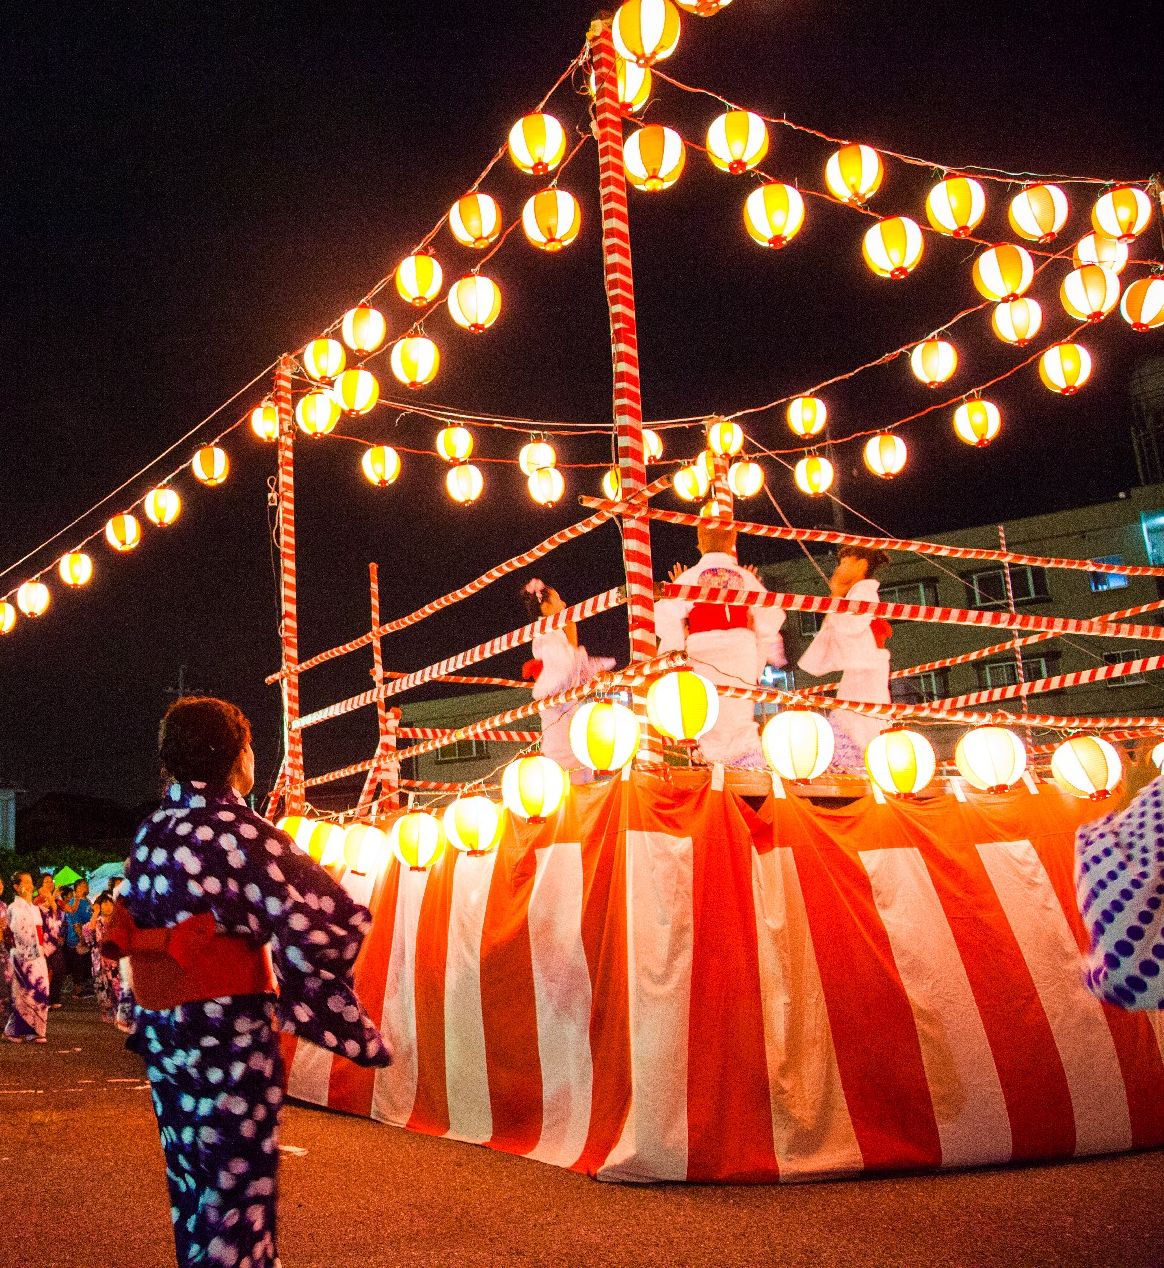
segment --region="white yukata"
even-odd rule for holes
[[[606,657],[591,657],[583,646],[572,645],[564,630],[550,631],[532,640],[533,657],[541,663],[541,668],[532,688],[532,697],[536,701],[586,683],[600,673],[613,668],[614,659]],[[592,779],[592,772],[583,767],[573,752],[569,734],[571,720],[580,702],[540,709],[542,731],[541,752],[571,773],[572,783],[584,783]]]
[[[692,668],[718,686],[756,687],[765,664],[784,665],[784,651],[780,632],[786,615],[782,608],[742,607],[676,599],[662,599],[655,603],[655,623],[660,653],[684,649]],[[717,723],[699,739],[700,750],[708,762],[740,767],[762,768],[764,764],[755,717],[755,703],[750,700],[720,697]],[[741,567],[734,556],[724,552],[708,552],[692,567],[681,573],[674,584],[767,593],[766,588],[755,575]]]
[[[8,920],[14,943],[10,953],[12,977],[12,1009],[3,1033],[9,1040],[44,1042],[49,1008],[49,976],[44,950],[43,917],[39,908],[17,895],[9,907]]]

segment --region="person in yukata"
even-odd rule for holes
[[[105,931],[112,916],[114,902],[111,894],[107,892],[100,895],[93,903],[93,915],[88,927],[88,938],[91,960],[91,974],[101,1018],[104,1022],[115,1023],[118,1004],[122,989],[120,973],[120,962],[102,957],[100,948],[105,939]]]
[[[34,892],[32,876],[27,872],[16,872],[11,879],[15,896],[8,909],[8,925],[12,938],[10,956],[12,997],[11,1012],[4,1028],[4,1037],[11,1042],[45,1042],[49,1007],[49,976],[44,950],[44,927],[42,911],[32,902]]]
[[[570,622],[562,628],[550,631],[532,639],[533,660],[523,667],[523,676],[533,678],[532,696],[535,701],[587,683],[600,673],[613,668],[615,661],[607,657],[592,657],[578,641],[576,623]],[[569,772],[572,784],[584,784],[593,779],[593,773],[578,760],[570,744],[570,723],[581,701],[540,709],[542,730],[541,751]],[[523,587],[522,593],[531,621],[563,611],[566,605],[557,591],[536,577]]]
[[[39,887],[33,899],[42,916],[42,944],[49,976],[49,1007],[54,1010],[61,1008],[61,991],[67,966],[64,951],[65,934],[64,929],[65,917],[61,904],[61,897],[50,873],[42,874]]]
[[[213,698],[185,697],[173,703],[160,724],[160,760],[168,784],[164,802],[137,832],[122,892],[108,923],[101,952],[111,960],[127,955],[136,1003],[129,1047],[144,1058],[165,1157],[178,1264],[276,1268],[277,1136],[284,1084],[278,1030],[289,1031],[367,1067],[389,1065],[389,1049],[353,993],[351,969],[370,926],[370,915],[283,833],[247,807],[244,798],[254,784],[249,722],[234,705]]]
[[[888,622],[867,615],[829,613],[799,662],[799,666],[814,677],[840,670],[841,674],[836,693],[836,699],[875,703],[889,703],[890,654],[885,645],[892,631]],[[888,555],[884,551],[856,546],[842,546],[838,553],[838,563],[829,581],[830,594],[856,601],[878,602],[880,586],[874,574],[888,564]],[[833,767],[852,773],[865,773],[865,747],[887,725],[882,719],[835,708],[828,715],[836,740]]]
[[[782,666],[785,662],[781,632],[786,612],[775,607],[752,607],[663,598],[655,603],[655,623],[660,653],[684,649],[692,668],[718,686],[756,687],[766,665]],[[754,569],[741,567],[736,557],[736,531],[711,519],[702,521],[697,530],[701,561],[688,569],[672,568],[671,580],[676,584],[767,593]],[[717,723],[699,739],[699,748],[705,762],[758,770],[765,767],[755,715],[755,703],[749,700],[720,697]]]
[[[14,940],[9,927],[8,905],[4,900],[4,879],[0,876],[0,1022],[6,1024],[11,1004],[11,983],[12,971],[9,951]]]

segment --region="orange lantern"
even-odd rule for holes
[[[684,142],[676,130],[660,125],[649,125],[639,129],[630,135],[624,144],[624,162],[627,178],[635,188],[648,192],[664,191],[676,183],[684,168],[686,159]]]
[[[544,467],[535,470],[528,475],[527,484],[531,498],[542,506],[553,506],[561,499],[565,490],[565,482],[561,472],[554,467]]]
[[[167,486],[160,486],[149,491],[143,501],[143,510],[149,520],[156,526],[165,527],[175,522],[181,512],[181,499],[177,491]]]
[[[372,372],[363,368],[354,368],[343,371],[336,379],[331,389],[333,396],[344,412],[354,415],[363,415],[369,413],[375,406],[379,399],[380,391],[378,380]]]
[[[940,338],[930,338],[915,346],[910,357],[911,368],[916,378],[931,388],[947,382],[957,370],[958,362],[957,352],[953,344]]]
[[[1098,322],[1116,307],[1120,294],[1120,282],[1115,272],[1100,265],[1086,265],[1068,273],[1061,284],[1060,297],[1065,311],[1073,318],[1091,323]]]
[[[341,336],[345,345],[355,353],[365,355],[376,351],[383,345],[387,332],[387,324],[382,312],[368,305],[359,305],[345,312],[341,324]]]
[[[436,448],[439,455],[446,461],[452,463],[466,462],[472,454],[474,447],[474,437],[468,429],[461,426],[450,426],[441,429],[436,436]]]
[[[555,117],[546,113],[534,113],[521,117],[509,132],[508,147],[511,159],[520,170],[528,174],[544,175],[556,168],[561,162],[566,150],[566,136],[563,127]]]
[[[811,496],[816,496],[826,493],[834,481],[834,465],[826,458],[816,455],[808,455],[797,462],[794,469],[794,480],[801,491]]]
[[[501,290],[493,280],[481,274],[470,274],[460,279],[450,287],[446,304],[456,325],[473,333],[481,333],[495,322],[501,311]]]
[[[1042,323],[1041,308],[1037,301],[1028,297],[1023,297],[996,304],[992,312],[992,327],[996,336],[1005,342],[1018,347],[1025,346],[1038,333]]]
[[[1025,248],[1012,244],[1002,244],[985,250],[976,260],[971,271],[975,287],[986,299],[996,301],[1009,301],[1023,295],[1033,282],[1034,268],[1032,258]]]
[[[743,448],[744,436],[738,423],[720,418],[715,418],[708,421],[706,437],[708,449],[714,454],[722,456],[734,456]]]
[[[215,486],[224,482],[229,474],[229,458],[225,451],[219,447],[211,445],[200,448],[192,459],[191,468],[194,477],[201,483],[208,486]]]
[[[663,442],[658,433],[650,429],[644,428],[642,433],[645,461],[649,463],[659,460],[663,454]]]
[[[618,101],[625,113],[634,114],[641,110],[649,98],[652,88],[652,76],[650,70],[624,58],[616,57],[616,80]],[[596,73],[592,71],[589,78],[591,96],[596,96],[597,86]]]
[[[16,610],[14,606],[6,600],[0,600],[0,636],[10,633],[14,627],[16,622]]]
[[[435,379],[440,363],[440,353],[435,343],[425,336],[412,336],[398,340],[392,347],[390,361],[393,374],[400,382],[413,389],[418,389]]]
[[[1144,332],[1164,325],[1164,277],[1155,276],[1136,280],[1127,287],[1120,305],[1121,314],[1135,332]]]
[[[401,461],[396,449],[387,445],[376,445],[368,448],[361,457],[361,467],[366,480],[379,487],[385,487],[395,482],[401,471]]]
[[[691,502],[701,500],[707,493],[710,486],[710,480],[705,469],[693,464],[681,467],[676,471],[672,481],[674,490],[683,500]]]
[[[622,488],[621,473],[617,467],[612,467],[605,472],[602,478],[602,490],[607,499],[614,501],[620,501],[622,494]]]
[[[443,286],[443,272],[439,263],[434,256],[428,253],[409,255],[398,265],[394,275],[397,292],[403,300],[417,307],[423,307],[436,298]]]
[[[764,487],[764,475],[761,467],[752,460],[732,462],[727,474],[728,486],[734,496],[741,498],[748,498],[756,495]]]
[[[108,543],[114,550],[124,553],[133,550],[139,545],[141,538],[140,522],[131,514],[114,515],[105,525],[105,536]]]
[[[827,420],[827,406],[821,398],[810,396],[800,396],[792,399],[786,409],[786,419],[789,427],[797,435],[803,438],[810,438],[820,433],[825,427]]]
[[[578,235],[581,220],[580,209],[577,199],[569,192],[558,189],[545,189],[534,195],[525,202],[522,217],[523,231],[532,245],[551,253],[559,250],[573,242]]]
[[[968,177],[954,177],[941,180],[929,193],[926,200],[926,213],[931,225],[940,233],[956,238],[963,238],[969,235],[983,219],[986,207],[985,195],[980,182]]]
[[[798,190],[787,184],[773,182],[762,185],[750,193],[744,204],[743,218],[748,233],[759,244],[776,249],[782,248],[795,237],[802,227],[805,212],[803,199]]]
[[[483,249],[496,240],[502,228],[502,214],[498,203],[491,195],[474,192],[464,196],[455,202],[449,212],[448,220],[450,231],[459,243],[473,249]]]
[[[757,166],[768,153],[769,137],[763,120],[754,112],[743,110],[731,110],[714,118],[707,132],[707,153],[714,166],[732,174],[740,174]]]
[[[446,488],[451,498],[459,504],[466,505],[474,502],[481,496],[483,489],[483,478],[479,468],[470,463],[461,463],[450,468],[446,475]]]
[[[920,228],[912,219],[902,216],[883,219],[866,231],[863,241],[863,256],[870,269],[879,276],[895,279],[906,277],[921,260],[924,250],[924,242]]]
[[[303,367],[309,377],[318,382],[330,382],[344,369],[346,362],[346,351],[339,341],[329,338],[319,338],[308,343],[303,351],[302,358]]]
[[[1008,211],[1008,220],[1015,233],[1027,240],[1045,244],[1053,240],[1063,228],[1069,213],[1068,201],[1062,189],[1052,184],[1039,184],[1024,189],[1011,200]]]
[[[1151,201],[1142,189],[1132,186],[1121,186],[1108,191],[1098,199],[1091,213],[1091,221],[1096,232],[1126,243],[1135,239],[1147,226],[1151,218]]]
[[[904,441],[899,437],[890,433],[882,433],[869,438],[864,447],[864,461],[867,468],[878,477],[888,479],[896,476],[903,470],[907,459],[907,449]]]
[[[304,433],[313,438],[318,438],[328,434],[335,428],[341,415],[341,405],[329,391],[317,390],[306,393],[300,398],[295,407],[295,416],[297,424]]]
[[[534,474],[537,470],[545,468],[552,468],[556,466],[557,456],[553,446],[543,441],[532,441],[523,446],[519,454],[519,466],[523,473],[528,477]]]
[[[501,836],[503,824],[502,807],[483,795],[459,796],[445,808],[442,818],[445,835],[455,848],[465,853],[477,855],[487,853],[497,846]]]
[[[1084,236],[1076,245],[1072,253],[1072,259],[1075,269],[1091,264],[1104,266],[1111,269],[1118,274],[1122,272],[1129,259],[1129,248],[1125,243],[1102,234],[1091,233]]]
[[[261,405],[255,407],[251,412],[249,418],[250,426],[254,435],[261,440],[268,442],[273,441],[277,438],[279,429],[278,412],[274,402],[266,399]]]
[[[50,603],[50,593],[47,586],[39,580],[31,580],[24,582],[16,591],[16,605],[24,616],[31,618],[41,617],[48,608]]]
[[[884,174],[884,168],[879,153],[871,147],[861,144],[849,144],[836,151],[828,160],[825,171],[826,184],[835,198],[848,205],[861,206],[880,188]]]
[[[957,407],[954,414],[954,430],[958,438],[966,444],[984,448],[998,435],[1001,425],[1001,417],[998,408],[989,401],[975,398],[964,402]]]
[[[1044,385],[1060,395],[1074,395],[1089,379],[1092,367],[1091,356],[1082,345],[1071,343],[1055,344],[1043,353],[1039,363],[1039,372]]]
[[[66,553],[60,560],[58,566],[58,571],[62,581],[70,587],[80,587],[86,585],[91,579],[93,572],[93,565],[91,557],[86,553],[79,551]]]
[[[674,51],[680,36],[681,22],[678,10],[670,0],[626,0],[616,12],[612,24],[612,37],[617,52],[623,58],[640,66],[647,67],[670,56]]]

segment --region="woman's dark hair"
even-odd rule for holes
[[[11,874],[10,882],[14,890],[18,887],[23,877],[28,876],[32,881],[32,873],[26,870],[18,870]]]
[[[844,545],[838,551],[838,559],[853,557],[865,560],[867,565],[866,577],[873,577],[879,571],[887,566],[890,561],[888,553],[881,549],[851,545]]]
[[[541,606],[550,588],[547,584],[539,582],[530,582],[521,589],[521,597],[530,622],[540,619],[542,615]],[[530,588],[536,585],[536,589]]]
[[[167,710],[162,720],[159,733],[159,756],[164,778],[180,782],[199,781],[215,787],[225,786],[236,761],[251,739],[251,728],[245,716],[234,704],[217,698],[192,696],[178,699]]]

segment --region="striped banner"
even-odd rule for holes
[[[274,398],[278,419],[277,456],[277,538],[279,553],[281,674],[282,678],[284,747],[283,767],[276,789],[282,784],[283,802],[286,814],[302,814],[304,797],[304,759],[302,734],[298,727],[300,709],[298,656],[297,569],[294,498],[294,453],[295,425],[293,416],[291,388],[293,361],[289,355],[282,355],[275,375]]]

